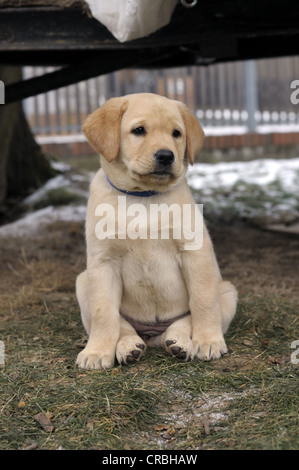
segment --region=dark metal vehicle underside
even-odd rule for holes
[[[59,70],[46,75],[6,86],[6,103],[16,101],[40,93],[86,79],[125,68],[150,68],[175,67],[193,65],[207,65],[218,62],[274,57],[299,54],[299,2],[293,0],[275,1],[199,0],[193,8],[185,8],[179,0],[169,24],[151,35],[131,41],[121,43],[100,23],[92,17],[86,3],[82,0],[0,0],[0,64],[5,65],[49,65],[62,66]]]

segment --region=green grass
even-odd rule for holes
[[[254,221],[258,216],[261,220],[269,218],[280,220],[286,212],[298,211],[299,207],[299,203],[295,203],[295,198],[293,194],[283,190],[278,181],[264,188],[256,184],[249,184],[240,180],[229,189],[220,186],[214,190],[209,196],[198,190],[192,190],[196,202],[204,204],[204,211],[205,217],[212,219],[216,217],[220,220],[231,223],[239,220]]]
[[[28,311],[20,319],[16,313],[21,304],[20,299],[9,305],[15,314],[0,333],[6,347],[6,366],[0,370],[0,449],[20,449],[35,443],[39,449],[199,449],[299,449],[298,428],[298,366],[290,363],[290,343],[299,336],[296,326],[298,305],[284,299],[242,297],[239,305],[238,314],[227,337],[230,354],[218,361],[204,363],[197,360],[190,363],[176,362],[160,349],[148,350],[144,359],[137,365],[130,367],[118,366],[108,371],[86,371],[77,369],[74,364],[83,333],[76,301],[71,292],[61,293],[60,302],[40,292],[29,299]],[[47,434],[33,418],[41,411],[48,414],[56,430]]]

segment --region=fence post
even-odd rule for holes
[[[247,124],[249,132],[255,132],[256,128],[256,119],[255,114],[258,109],[258,91],[257,84],[256,61],[254,60],[246,60],[245,63],[245,107],[248,114]]]

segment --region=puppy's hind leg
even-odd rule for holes
[[[225,334],[231,322],[235,315],[236,311],[237,302],[238,296],[237,291],[233,284],[228,281],[221,281],[219,286],[220,300],[222,315],[222,330],[223,334]]]
[[[83,325],[88,335],[89,335],[90,331],[90,326],[91,322],[89,308],[88,304],[87,281],[87,271],[83,271],[85,272],[80,273],[77,278],[76,281],[76,294],[78,302],[80,307],[81,313],[81,317]]]

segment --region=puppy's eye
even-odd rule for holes
[[[172,134],[172,135],[174,138],[178,138],[181,137],[181,132],[179,130],[175,129]]]
[[[131,133],[137,136],[145,135],[146,133],[145,128],[143,126],[139,126],[139,127],[132,129]]]

